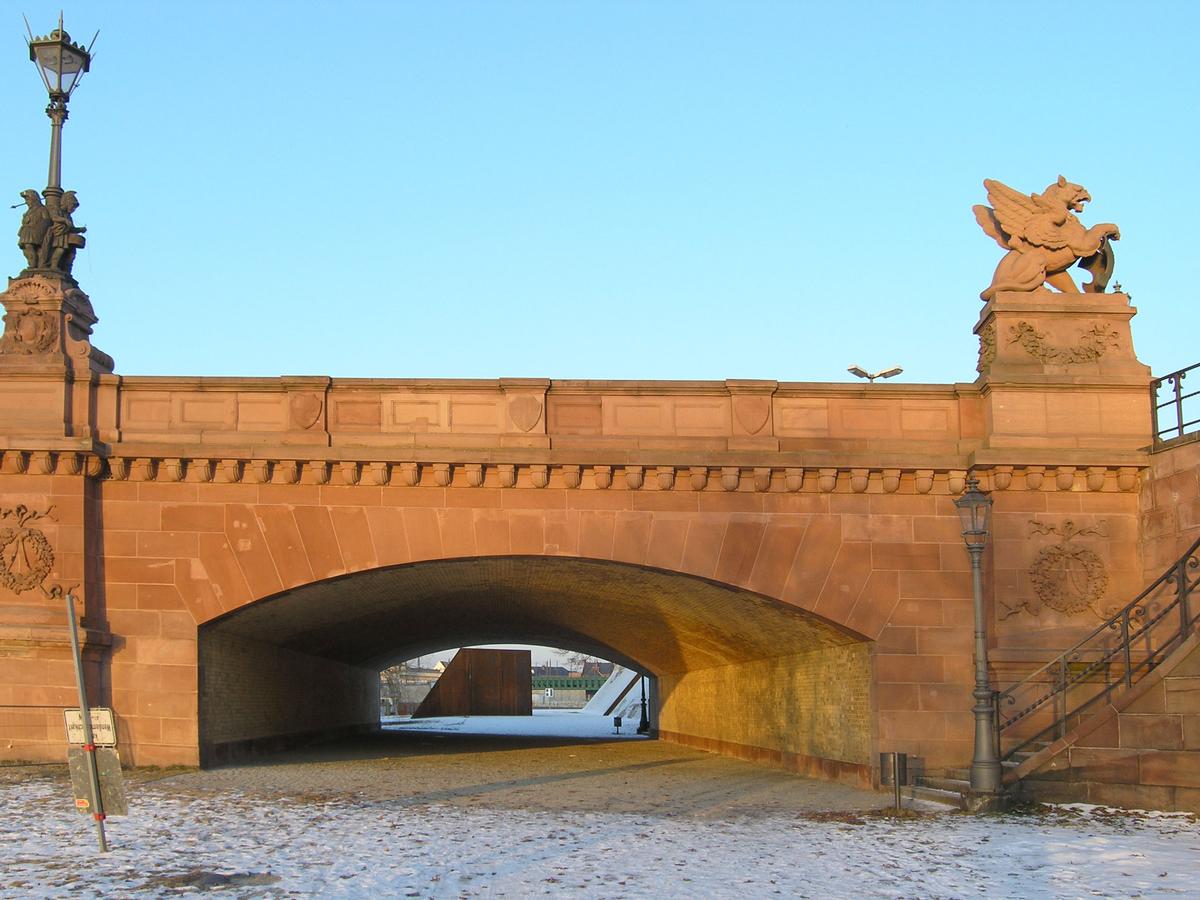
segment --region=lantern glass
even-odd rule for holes
[[[978,482],[974,477],[967,481],[967,489],[961,498],[954,501],[959,515],[964,539],[968,545],[980,545],[986,542],[989,530],[992,499],[988,494],[978,490]]]
[[[30,44],[30,57],[37,65],[48,92],[53,96],[70,96],[82,76],[89,69],[90,58],[86,51],[72,44],[68,33],[55,29],[47,38],[34,40]]]

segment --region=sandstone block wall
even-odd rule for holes
[[[1148,473],[1143,482],[1140,498],[1142,554],[1145,568],[1144,573],[1147,582],[1157,577],[1187,549],[1200,535],[1200,434],[1193,434],[1152,454]]]

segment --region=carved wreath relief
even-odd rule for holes
[[[11,509],[0,509],[0,523],[4,523],[4,527],[0,527],[0,585],[18,594],[40,588],[44,591],[43,582],[50,573],[54,562],[54,554],[48,539],[40,529],[31,527],[31,523],[51,516],[52,508],[45,513],[36,513],[21,504]]]
[[[1106,618],[1097,606],[1107,591],[1108,577],[1104,563],[1096,553],[1087,547],[1072,543],[1074,538],[1089,535],[1104,536],[1103,523],[1098,526],[1077,527],[1073,521],[1067,520],[1060,526],[1049,525],[1030,519],[1030,536],[1052,534],[1061,537],[1061,542],[1042,548],[1028,572],[1036,596],[1013,604],[1000,600],[1003,610],[998,618],[1005,619],[1023,609],[1033,615],[1039,615],[1043,607],[1069,615],[1090,609],[1098,618]]]
[[[1030,323],[1022,321],[1010,328],[1010,343],[1018,343],[1032,356],[1044,363],[1070,364],[1097,361],[1108,349],[1119,347],[1120,337],[1117,331],[1098,324],[1082,333],[1074,347],[1056,347],[1048,342],[1044,333],[1039,331]]]

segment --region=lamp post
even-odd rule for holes
[[[47,188],[43,193],[48,203],[56,203],[63,193],[61,185],[61,139],[62,127],[68,116],[67,104],[73,91],[90,67],[92,45],[86,48],[73,42],[65,31],[60,13],[58,27],[45,36],[36,37],[30,32],[28,43],[30,60],[37,66],[50,98],[46,112],[51,121],[51,140]]]
[[[981,558],[988,539],[992,498],[978,489],[978,481],[973,475],[968,479],[964,495],[955,501],[962,528],[962,533],[971,562],[974,612],[975,640],[974,656],[975,680],[973,713],[975,718],[974,754],[970,770],[970,786],[973,793],[997,795],[1002,791],[1002,772],[996,746],[994,707],[994,693],[989,685],[986,630],[981,571]]]
[[[641,688],[640,711],[640,721],[637,729],[637,733],[642,734],[648,734],[650,730],[650,724],[648,716],[645,680],[645,675],[640,676]]]

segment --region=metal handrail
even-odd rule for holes
[[[1189,599],[1200,580],[1200,538],[1184,554],[1142,592],[1074,646],[1048,662],[1006,690],[995,694],[998,739],[1038,711],[1050,710],[1051,722],[1015,738],[1015,743],[1002,752],[1002,758],[1008,758],[1052,734],[1055,738],[1065,736],[1069,722],[1119,689],[1129,687],[1154,668],[1192,632],[1200,618],[1200,608],[1193,609]],[[1081,698],[1071,696],[1071,689],[1087,685],[1093,687]],[[1163,588],[1173,589],[1168,603],[1157,595]],[[1002,712],[1004,706],[1021,706],[1006,718]],[[1103,677],[1103,687],[1096,687],[1098,678]],[[1173,622],[1166,617],[1178,610]],[[1112,678],[1114,667],[1121,677]]]
[[[1184,419],[1184,401],[1200,395],[1200,390],[1187,393],[1183,393],[1183,383],[1188,373],[1200,367],[1200,363],[1152,380],[1150,386],[1153,417],[1154,442],[1157,444],[1170,439],[1183,436],[1191,428],[1200,423],[1200,418]],[[1161,427],[1160,411],[1172,406],[1174,423],[1165,427]],[[1170,399],[1159,402],[1159,391],[1166,382],[1172,386]]]

